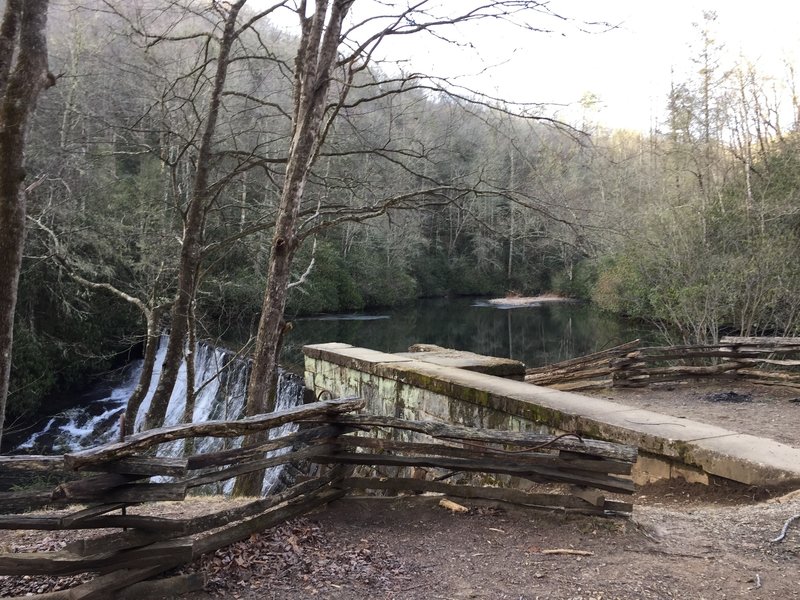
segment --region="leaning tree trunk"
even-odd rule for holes
[[[136,419],[139,409],[149,390],[154,370],[161,334],[159,326],[164,309],[160,307],[155,307],[145,312],[147,323],[147,334],[142,369],[136,388],[127,401],[123,431],[124,437],[134,433]]]
[[[158,385],[145,418],[144,429],[158,428],[163,424],[183,357],[191,306],[194,300],[200,263],[207,204],[211,199],[209,184],[213,141],[220,112],[232,45],[238,34],[236,27],[237,16],[247,0],[239,0],[229,8],[217,58],[217,65],[207,112],[207,117],[197,157],[193,190],[185,216],[178,280],[178,291],[172,308],[170,336]]]
[[[176,383],[178,374],[184,355],[184,347],[188,329],[189,314],[196,290],[196,277],[200,260],[204,212],[203,207],[204,201],[195,193],[190,202],[182,243],[178,284],[178,291],[171,310],[170,332],[159,381],[144,420],[144,429],[153,429],[163,425],[171,396]],[[202,170],[206,172],[201,177],[201,161],[198,159],[198,173],[195,179],[197,186],[201,178],[207,183],[207,163]]]
[[[8,0],[0,27],[0,433],[1,442],[9,387],[13,340],[13,327],[25,232],[26,204],[24,153],[28,125],[40,92],[54,83],[54,78],[48,73],[46,31],[48,0]]]
[[[306,183],[316,158],[322,135],[322,126],[332,68],[335,62],[342,24],[352,2],[347,0],[333,0],[327,24],[328,2],[319,0],[314,14],[308,18],[301,14],[302,33],[295,62],[294,105],[292,135],[280,205],[268,265],[268,277],[254,353],[254,362],[249,381],[246,414],[250,416],[269,411],[276,395],[278,356],[284,329],[283,315],[286,303],[293,259],[299,243],[296,229],[299,211]],[[262,489],[264,471],[238,477],[234,489],[234,495],[259,495]],[[245,437],[244,445],[255,445],[264,440],[264,434]]]

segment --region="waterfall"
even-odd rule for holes
[[[144,361],[138,360],[126,369],[119,383],[112,386],[102,385],[88,394],[88,400],[51,418],[42,430],[34,434],[15,449],[19,452],[64,453],[87,448],[120,439],[120,416],[125,410],[127,400],[136,387]],[[251,361],[239,357],[228,350],[200,342],[195,349],[196,393],[193,423],[214,420],[235,420],[243,415]],[[302,402],[303,388],[302,377],[282,370],[279,375],[278,396],[275,410],[285,410]],[[187,384],[185,362],[180,368],[176,384],[170,399],[165,419],[165,426],[181,423],[184,415]],[[140,427],[157,385],[166,351],[167,336],[161,336],[151,385],[136,417],[136,430]],[[241,446],[242,438],[207,438],[195,438],[194,454],[205,454]],[[184,440],[177,440],[160,446],[158,456],[183,456]],[[282,467],[267,469],[263,492],[268,493],[279,484]],[[270,439],[291,433],[298,427],[290,423],[270,431]],[[222,488],[211,491],[228,493],[232,489],[233,479]],[[289,451],[285,449],[268,455]]]

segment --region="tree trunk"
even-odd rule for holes
[[[186,394],[184,412],[182,423],[192,423],[196,400],[196,351],[197,345],[194,303],[189,310],[187,351],[185,356],[186,366]],[[186,438],[184,445],[184,455],[187,456],[194,454],[195,441],[194,438]]]
[[[269,258],[267,283],[254,353],[254,362],[249,381],[246,414],[250,416],[268,411],[270,399],[275,397],[276,374],[283,329],[283,315],[286,303],[293,259],[299,243],[296,232],[297,219],[306,183],[321,143],[323,118],[330,81],[331,71],[336,59],[342,24],[352,2],[345,0],[324,1],[318,0],[315,13],[309,17],[300,14],[302,33],[295,61],[294,104],[292,135],[278,215]],[[259,495],[263,484],[263,471],[236,480],[234,495]],[[244,445],[258,444],[262,439],[256,435],[245,438]],[[329,5],[330,13],[326,23]]]
[[[134,431],[136,419],[140,407],[149,390],[154,370],[158,346],[160,342],[160,334],[159,323],[164,310],[160,307],[156,307],[145,313],[147,321],[147,335],[142,369],[137,386],[127,402],[124,432],[125,436],[131,435]]]
[[[181,253],[177,295],[173,304],[170,321],[171,325],[168,343],[158,384],[145,417],[144,429],[153,429],[163,425],[169,403],[184,355],[184,349],[188,328],[189,311],[194,298],[196,286],[196,275],[199,264],[204,215],[203,207],[204,201],[195,193],[191,199],[185,227]],[[195,185],[199,179],[200,161],[198,161],[198,174]]]
[[[229,58],[232,45],[237,36],[236,25],[237,17],[246,0],[239,0],[229,8],[220,45],[212,91],[209,101],[205,126],[196,162],[196,170],[191,195],[185,216],[184,233],[179,266],[178,289],[171,313],[171,331],[159,382],[145,418],[144,429],[160,427],[164,422],[169,402],[183,357],[189,317],[197,286],[197,276],[199,270],[207,204],[212,198],[209,187],[213,143],[229,64]]]
[[[24,156],[27,127],[40,92],[54,83],[54,78],[48,72],[46,30],[48,0],[8,0],[0,27],[0,132],[0,347],[0,442],[2,436],[9,385],[13,339],[13,326],[25,233],[26,203]]]

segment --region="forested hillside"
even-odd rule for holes
[[[722,331],[751,334],[796,332],[798,308],[798,195],[800,191],[800,142],[797,97],[793,111],[778,105],[774,86],[743,60],[734,70],[719,66],[713,41],[700,27],[696,77],[675,83],[667,99],[668,118],[648,132],[610,131],[593,123],[589,101],[583,122],[559,123],[538,106],[510,106],[430,78],[382,70],[365,61],[343,62],[327,95],[349,90],[337,102],[303,191],[287,314],[331,312],[397,304],[428,296],[555,292],[592,300],[609,310],[653,321],[685,341],[714,341]],[[220,93],[211,153],[201,162],[209,99],[214,97],[214,40],[223,37],[224,11],[182,9],[173,2],[157,15],[85,1],[53,4],[49,21],[50,69],[59,80],[39,101],[27,149],[28,174],[41,180],[28,197],[28,227],[16,319],[10,412],[20,415],[48,392],[105,368],[116,354],[143,341],[146,332],[171,326],[167,313],[180,290],[185,230],[191,221],[199,166],[208,171],[197,219],[201,219],[188,313],[189,336],[213,337],[254,332],[262,309],[268,262],[292,139],[297,37],[260,20],[235,38]],[[238,24],[254,16],[244,11]]]

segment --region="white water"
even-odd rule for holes
[[[120,434],[119,416],[124,412],[128,398],[135,388],[141,373],[142,360],[132,364],[121,382],[109,391],[84,405],[71,408],[50,419],[46,426],[16,448],[23,451],[44,451],[50,453],[63,453],[117,440]],[[194,355],[196,378],[195,386],[196,396],[192,422],[202,422],[212,420],[234,420],[243,415],[249,371],[249,362],[238,357],[229,351],[198,343]],[[164,425],[174,425],[182,422],[185,409],[187,383],[185,363],[179,371],[175,387],[170,399]],[[275,411],[287,409],[298,404],[302,397],[302,384],[297,376],[282,372],[279,379],[279,392]],[[157,352],[155,368],[148,393],[136,416],[136,431],[140,428],[158,382],[166,350],[167,337],[163,335]],[[242,439],[216,438],[196,438],[193,454],[204,454],[241,446]],[[161,446],[156,454],[162,456],[183,456],[184,440],[178,440]],[[268,494],[278,481],[282,467],[275,467],[267,470],[263,492]],[[290,423],[270,431],[269,438],[273,439],[295,431],[298,426]],[[230,492],[234,482],[230,479],[221,489],[213,490],[219,492]]]

